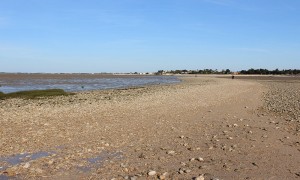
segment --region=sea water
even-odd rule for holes
[[[41,76],[41,78],[30,78],[30,76],[27,78],[9,78],[11,79],[4,78],[0,78],[0,91],[4,93],[8,93],[20,91],[33,90],[56,89],[62,89],[68,92],[73,92],[94,90],[123,88],[130,87],[148,85],[177,83],[181,81],[177,77],[173,76],[134,76],[130,77],[126,76],[126,77],[119,76],[113,77],[114,76],[104,77],[98,77],[100,78],[90,77],[92,78],[87,77],[81,78],[77,76],[73,78],[67,77],[69,78],[57,78],[45,77]]]

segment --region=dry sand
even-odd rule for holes
[[[79,93],[73,96],[48,99],[32,100],[13,99],[0,101],[0,179],[15,177],[23,179],[166,179],[300,179],[300,144],[299,140],[300,130],[299,123],[300,83],[299,79],[291,81],[262,81],[221,79],[201,76],[199,77],[183,77],[183,82],[175,85],[169,85],[151,86],[119,90],[97,91]]]

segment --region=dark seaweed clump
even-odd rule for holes
[[[40,90],[22,91],[10,93],[4,94],[6,93],[0,92],[0,99],[18,98],[29,99],[43,98],[47,97],[58,96],[63,96],[72,95],[72,93],[68,93],[61,89],[49,89],[45,90]]]

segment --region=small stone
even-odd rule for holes
[[[238,125],[237,124],[233,124],[234,127],[238,127]]]
[[[16,173],[16,169],[14,168],[7,168],[9,169],[5,169],[7,170],[2,173],[6,175],[9,176],[14,176],[18,173]]]
[[[259,166],[254,162],[251,164],[254,166]]]
[[[175,151],[171,150],[166,153],[170,155],[175,155]]]
[[[30,167],[30,163],[28,162],[26,163],[24,163],[26,164],[22,167],[26,169]]]
[[[165,180],[166,178],[166,176],[162,175],[160,175],[159,178],[161,180]]]
[[[125,165],[127,164],[121,163],[120,167],[124,168],[128,167]]]
[[[190,151],[194,151],[196,149],[191,147],[190,147],[186,148]]]
[[[197,160],[201,162],[205,161],[204,160],[202,157],[198,157]]]
[[[205,165],[201,166],[199,166],[199,169],[208,169],[209,167]]]
[[[149,176],[153,176],[156,175],[156,171],[149,171],[148,174]]]
[[[184,136],[183,135],[178,138],[184,139]]]
[[[44,171],[42,169],[38,168],[36,168],[35,171],[36,172],[40,174],[42,174]]]
[[[196,160],[194,159],[196,158],[191,158],[190,160],[191,162]]]
[[[165,180],[167,178],[168,174],[168,172],[166,172],[161,175],[159,177],[160,180]]]
[[[194,178],[194,180],[204,180],[204,178],[205,180],[204,175],[200,175],[200,176]]]
[[[131,178],[130,176],[130,180],[137,180],[137,177],[136,176],[132,176]]]
[[[191,171],[192,170],[188,169],[183,172],[187,173],[190,173]]]

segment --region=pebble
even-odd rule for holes
[[[184,174],[184,171],[183,170],[179,170],[179,174]]]
[[[209,169],[209,167],[205,165],[201,166],[199,166],[199,169]]]
[[[127,165],[123,163],[121,163],[120,167],[125,168],[127,167]]]
[[[194,178],[194,180],[205,180],[204,176],[202,175],[199,176]]]
[[[183,172],[187,173],[190,173],[191,171],[192,170],[188,169]]]
[[[205,161],[204,160],[202,157],[198,157],[197,160],[201,162]]]
[[[183,162],[181,162],[182,167],[183,166],[186,166],[187,164]]]
[[[161,180],[165,180],[166,178],[166,176],[162,175],[160,175],[159,178]]]
[[[148,174],[149,176],[153,176],[156,175],[156,171],[149,171]]]
[[[168,172],[166,172],[161,175],[159,177],[160,180],[165,180],[167,178],[168,174]]]
[[[37,168],[36,167],[35,172],[41,174],[43,173],[43,170],[39,168]]]
[[[137,177],[136,176],[132,176],[131,178],[130,176],[130,180],[137,180]]]
[[[166,153],[170,155],[175,155],[175,151],[171,150]]]
[[[26,164],[22,167],[26,169],[30,167],[30,163],[28,162],[26,163],[24,163]]]

